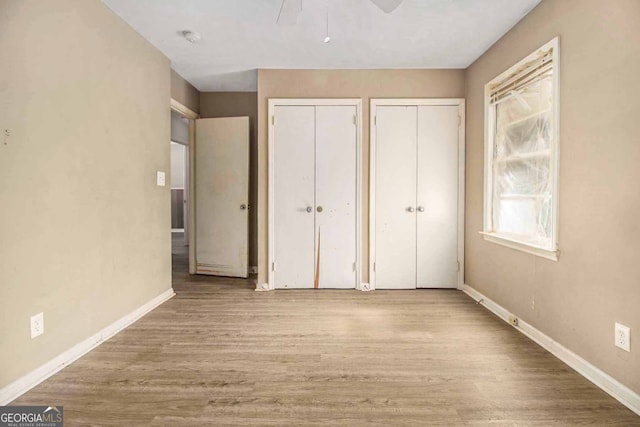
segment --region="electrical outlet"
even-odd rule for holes
[[[513,315],[509,315],[509,323],[513,326],[518,326],[518,319],[517,317]]]
[[[624,325],[615,322],[615,346],[620,348],[630,353],[630,328]]]
[[[161,171],[157,171],[157,186],[165,186],[165,172]]]
[[[30,321],[31,331],[31,339],[43,334],[44,332],[44,318],[42,312],[31,317]]]

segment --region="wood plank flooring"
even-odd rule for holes
[[[178,246],[174,256],[174,285],[176,296],[128,328],[14,402],[18,404],[64,405],[66,425],[169,426],[233,425],[405,425],[640,426],[639,417],[459,291],[439,290],[358,292],[321,290],[254,292],[253,281],[194,276],[186,274],[186,251]]]

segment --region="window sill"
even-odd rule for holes
[[[484,232],[480,232],[484,239],[484,240],[527,253],[554,261],[558,261],[558,257],[559,251],[553,251],[539,247],[523,243],[500,236],[494,233]]]

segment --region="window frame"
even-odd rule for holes
[[[484,194],[483,229],[480,233],[484,240],[551,260],[557,261],[559,254],[558,244],[559,196],[559,154],[560,132],[559,108],[560,104],[560,74],[559,51],[559,37],[556,37],[522,59],[486,84],[485,89],[484,122],[485,134],[484,149],[485,153],[484,166]],[[542,247],[499,234],[493,230],[493,184],[494,176],[493,172],[494,160],[496,107],[491,102],[491,88],[503,81],[525,64],[537,58],[541,53],[549,50],[552,49],[553,78],[552,124],[553,130],[550,152],[550,173],[552,188],[552,220],[551,243],[550,248]]]

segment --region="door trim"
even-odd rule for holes
[[[464,283],[464,248],[465,184],[465,98],[443,98],[387,99],[371,98],[370,103],[369,123],[370,127],[369,137],[370,143],[369,152],[369,281],[371,288],[375,290],[375,262],[376,258],[375,243],[375,184],[376,124],[376,112],[378,106],[457,106],[460,119],[458,129],[458,151],[459,155],[458,164],[458,259],[460,264],[457,279],[457,289],[462,290]]]
[[[187,194],[187,220],[188,231],[187,236],[189,248],[189,274],[196,274],[195,240],[193,237],[195,230],[195,175],[193,166],[195,162],[195,120],[201,117],[198,114],[171,97],[170,102],[170,110],[175,112],[189,120],[189,140],[187,154],[187,180],[185,187]]]
[[[274,237],[275,233],[274,220],[275,210],[274,187],[274,141],[275,137],[274,118],[275,107],[280,106],[352,106],[356,107],[357,122],[356,129],[356,206],[356,281],[354,289],[360,285],[362,274],[362,168],[362,100],[357,98],[322,99],[311,98],[269,98],[268,104],[268,209],[268,289],[275,290],[274,271],[275,241]]]

